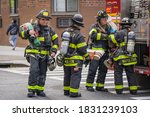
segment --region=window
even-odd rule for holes
[[[57,18],[57,27],[60,28],[66,28],[70,26],[71,24],[71,17],[66,17],[64,18],[60,17],[62,18]]]
[[[74,12],[78,12],[78,0],[53,0],[53,9],[54,13],[61,13]]]
[[[2,18],[0,16],[0,28],[2,28]]]
[[[2,23],[1,10],[1,0],[0,1],[0,28],[2,28]]]
[[[17,14],[18,12],[18,0],[9,0],[10,6],[10,14]]]

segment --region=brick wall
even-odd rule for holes
[[[19,2],[18,11],[19,16],[15,17],[20,19],[20,24],[30,21],[30,19],[32,19],[36,20],[35,15],[42,9],[46,9],[50,11],[51,14],[52,12],[52,5],[51,1],[53,0],[18,0]],[[81,29],[82,33],[86,36],[86,40],[88,38],[88,34],[89,28],[91,25],[91,24],[95,22],[95,17],[97,13],[97,11],[101,9],[105,9],[105,0],[79,0],[79,12],[83,15],[85,24],[85,28]],[[3,21],[3,28],[0,28],[0,45],[9,45],[8,40],[8,36],[6,36],[6,31],[11,21],[12,17],[9,13],[9,0],[2,0],[1,16]],[[52,20],[50,21],[50,25],[53,27],[60,37],[61,33],[63,32],[64,28],[57,28],[57,20],[55,20],[59,17],[66,17],[62,15],[52,15]],[[19,38],[18,41],[17,46],[21,46],[25,47],[27,45],[27,41],[23,40]]]
[[[80,0],[81,6],[92,7],[102,7],[102,9],[105,5],[105,0]]]

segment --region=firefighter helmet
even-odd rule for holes
[[[63,55],[62,54],[58,54],[56,58],[56,62],[59,67],[63,66]]]
[[[48,10],[44,9],[46,10],[42,10],[37,14],[36,18],[41,19],[41,18],[48,19],[48,20],[52,18],[49,16],[49,14]]]
[[[100,20],[102,18],[107,18],[108,20],[108,13],[107,15],[106,11],[102,10],[99,10],[97,14],[97,18],[96,16],[97,20]]]
[[[84,27],[84,25],[83,18],[81,14],[75,14],[72,18],[72,23],[77,25],[80,26]]]
[[[55,58],[52,58],[51,55],[48,59],[48,67],[50,71],[53,71],[56,67],[56,65]]]
[[[120,25],[123,25],[121,26],[126,25],[131,26],[132,24],[129,18],[128,17],[124,17],[121,21]]]

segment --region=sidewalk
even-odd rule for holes
[[[19,65],[25,65],[29,66],[29,65],[26,60],[24,56],[24,48],[20,47],[16,47],[16,50],[15,51],[11,49],[13,48],[9,46],[0,46],[0,65],[5,65],[12,64],[16,65],[14,64]]]

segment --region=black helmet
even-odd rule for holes
[[[108,13],[107,15],[106,11],[102,10],[99,10],[97,14],[97,18],[96,16],[97,20],[100,20],[102,18],[107,18],[108,20]]]
[[[41,10],[36,17],[36,18],[40,19],[41,18],[47,19],[51,19],[51,16],[50,18],[48,10],[44,9],[46,10]]]
[[[122,26],[126,25],[131,26],[132,24],[129,18],[128,17],[124,17],[121,21],[120,25]]]
[[[80,26],[84,27],[84,25],[83,18],[81,14],[75,14],[72,18],[73,25],[74,24],[76,24]]]

